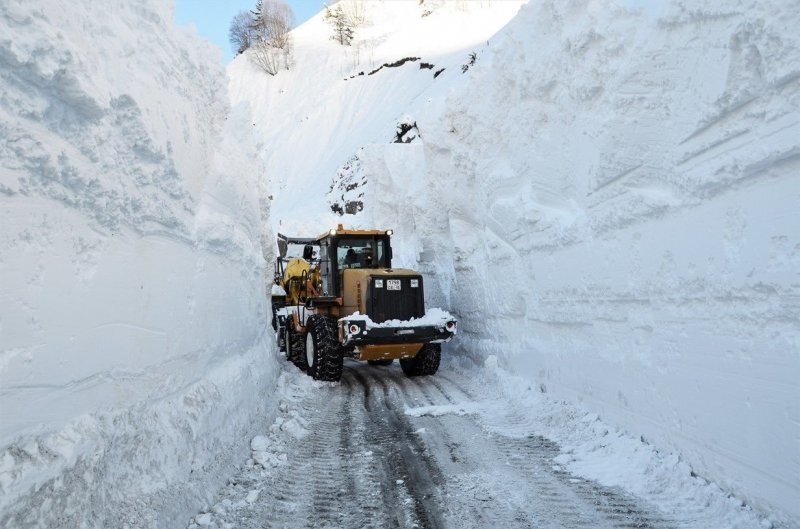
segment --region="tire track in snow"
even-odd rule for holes
[[[436,528],[443,526],[436,496],[436,489],[444,482],[441,473],[414,432],[404,410],[398,406],[384,378],[384,372],[372,373],[367,369],[362,375],[356,366],[351,372],[366,387],[372,386],[381,389],[371,393],[365,390],[365,401],[373,400],[377,413],[366,420],[366,441],[368,445],[376,445],[384,451],[382,460],[385,477],[384,485],[387,513],[393,509],[397,514],[398,527],[414,526]],[[369,403],[365,402],[365,408],[370,409]],[[392,487],[392,476],[394,479],[395,488]]]
[[[559,445],[535,434],[533,419],[510,403],[503,409],[487,399],[480,383],[467,375],[442,369],[441,376],[406,378],[398,366],[374,367],[347,361],[341,383],[314,387],[295,406],[310,433],[275,449],[287,451],[287,463],[272,469],[244,468],[220,494],[214,521],[218,525],[248,529],[278,527],[474,528],[491,527],[580,528],[638,528],[697,527],[697,512],[683,511],[690,519],[659,515],[651,505],[615,489],[571,475],[552,459],[560,453]],[[407,414],[409,408],[432,408],[431,415]],[[248,503],[243,500],[251,490],[260,490],[257,500]],[[447,412],[459,406],[480,411],[466,414]],[[665,503],[671,511],[681,505]],[[219,508],[227,498],[227,510]],[[298,377],[300,385],[308,382]]]
[[[457,427],[443,428],[436,432],[448,448],[449,460],[461,468],[451,473],[456,475],[465,474],[470,468],[480,468],[482,461],[501,462],[515,470],[508,475],[501,473],[493,483],[513,484],[484,498],[465,502],[456,512],[470,512],[477,526],[558,527],[664,527],[656,517],[646,515],[640,507],[617,492],[574,477],[554,466],[552,460],[559,452],[558,446],[540,437],[529,436],[521,441],[487,433],[476,422],[473,417],[450,417],[451,422],[459,423]],[[455,404],[460,400],[458,394],[470,395],[469,391],[445,377],[418,378],[410,381],[427,399],[429,404]],[[531,491],[523,501],[514,503],[505,502],[505,509],[497,507],[514,494],[512,489],[517,487]],[[435,430],[443,421],[443,417],[429,418],[429,430]],[[460,490],[447,490],[449,499],[457,498]],[[450,434],[459,432],[460,443]],[[535,506],[534,512],[524,510],[526,506]],[[470,443],[463,440],[477,439]],[[530,467],[535,460],[536,467]]]

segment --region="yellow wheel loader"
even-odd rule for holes
[[[341,225],[315,238],[305,238],[278,236],[278,251],[272,295],[273,325],[277,335],[279,347],[293,363],[317,380],[336,381],[341,377],[344,356],[366,361],[374,365],[390,365],[396,358],[407,376],[433,375],[439,367],[442,342],[448,341],[456,334],[457,322],[451,315],[439,309],[425,310],[422,276],[413,270],[392,268],[391,230],[348,230]]]

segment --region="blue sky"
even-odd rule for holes
[[[176,0],[176,22],[180,25],[194,25],[200,34],[223,49],[225,63],[229,62],[234,57],[228,39],[228,28],[233,17],[242,10],[252,10],[257,0]],[[285,0],[294,10],[296,26],[300,24],[318,12],[323,8],[323,0]]]

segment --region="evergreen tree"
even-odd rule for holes
[[[325,20],[332,26],[334,35],[331,38],[344,46],[349,46],[354,38],[354,28],[349,16],[344,11],[339,4],[334,10],[326,9]]]

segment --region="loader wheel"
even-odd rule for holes
[[[274,331],[278,331],[277,322],[277,310],[285,306],[285,303],[277,302],[272,302],[272,326]]]
[[[307,367],[304,351],[304,346],[303,335],[295,332],[291,320],[288,320],[285,329],[285,338],[286,358],[301,370],[306,371]]]
[[[392,364],[394,360],[392,359],[382,359],[378,360],[368,360],[368,364],[374,366],[388,366]]]
[[[305,358],[308,366],[307,373],[316,380],[329,381],[337,381],[341,378],[343,366],[343,357],[340,351],[337,336],[337,328],[336,321],[323,315],[313,315],[308,319],[305,346]]]
[[[439,367],[441,355],[441,345],[437,343],[428,343],[422,347],[415,357],[407,359],[401,359],[400,364],[403,371],[409,377],[429,375],[435,374]]]
[[[286,333],[284,329],[279,329],[276,333],[276,340],[279,352],[286,354]],[[288,355],[287,358],[288,360]]]

